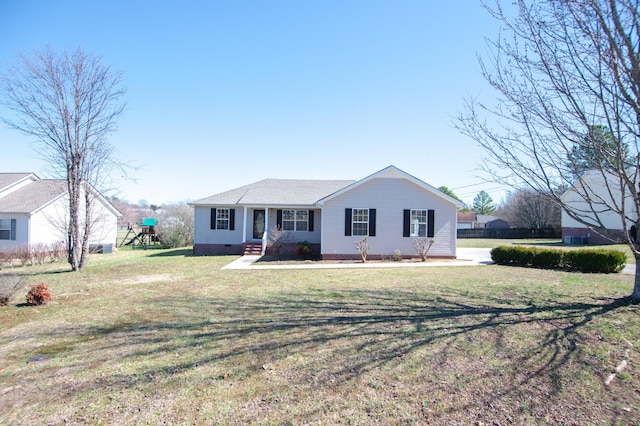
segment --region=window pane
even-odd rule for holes
[[[367,222],[368,220],[368,209],[353,209],[352,212],[353,221],[356,222]]]
[[[6,230],[0,229],[0,240],[9,240],[10,238],[10,230]]]
[[[229,228],[229,209],[220,208],[216,210],[217,221],[216,222],[216,228],[220,230],[228,230]]]
[[[366,223],[354,223],[353,226],[353,230],[352,234],[355,236],[364,236],[368,235],[368,224]]]
[[[426,223],[426,220],[427,214],[425,210],[413,210],[411,211],[412,217],[412,222],[421,222]]]
[[[308,222],[304,221],[297,221],[296,224],[296,230],[299,231],[307,231],[308,229]]]
[[[294,221],[287,221],[283,220],[282,225],[282,229],[286,231],[293,231],[294,229]]]
[[[283,220],[294,220],[295,218],[295,210],[283,210]]]
[[[297,211],[296,212],[296,220],[302,220],[307,221],[308,219],[308,210],[299,210]]]

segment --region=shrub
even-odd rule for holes
[[[16,275],[0,275],[0,306],[4,306],[8,305],[10,301],[24,286],[24,278],[20,276]]]
[[[359,254],[363,262],[367,262],[366,261],[370,247],[368,241],[368,237],[366,236],[362,238],[362,239],[355,242],[356,247]]]
[[[595,250],[589,250],[585,249],[583,250],[570,251],[566,253],[564,262],[569,269],[576,270],[587,273],[612,273],[621,271],[624,267],[627,258],[623,252],[603,249]]]
[[[51,250],[51,256],[50,261],[53,262],[65,260],[67,254],[66,245],[63,240],[55,243],[52,243],[50,248]]]
[[[48,285],[44,283],[40,283],[32,286],[26,297],[27,305],[42,305],[52,300],[52,296],[50,291]]]
[[[34,264],[34,259],[32,255],[31,251],[28,246],[23,246],[13,249],[13,257],[19,261],[20,265],[24,267],[28,263]]]
[[[537,249],[533,252],[533,256],[531,259],[531,266],[538,268],[561,268],[563,265],[563,256],[566,253],[560,250],[540,249]]]
[[[50,256],[50,250],[49,245],[43,243],[39,243],[31,246],[30,250],[32,258],[32,263],[36,263],[40,265],[44,264]]]
[[[403,255],[400,249],[395,249],[393,255],[393,261],[399,262],[403,260]]]
[[[307,240],[298,242],[297,248],[296,250],[298,254],[304,258],[308,258],[311,256],[312,250],[311,245]]]
[[[1,270],[6,266],[12,267],[13,253],[10,251],[0,251],[0,270]]]
[[[418,253],[420,257],[423,262],[427,260],[427,255],[429,250],[434,243],[433,239],[422,238],[418,238],[413,240],[412,244]]]
[[[623,252],[603,249],[597,250],[571,250],[567,251],[536,248],[538,247],[520,247],[498,246],[491,251],[492,260],[497,263],[507,265],[529,266],[541,268],[564,269],[589,273],[609,273],[622,271],[627,257]]]

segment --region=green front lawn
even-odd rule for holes
[[[53,289],[54,301],[44,307],[20,307],[24,295],[0,311],[0,423],[8,424],[454,424],[640,424],[640,379],[638,375],[640,335],[639,309],[619,301],[632,290],[632,275],[592,275],[496,266],[330,270],[219,270],[235,257],[192,257],[189,250],[153,250],[121,250],[111,255],[93,255],[86,271],[71,274],[64,263],[0,271],[0,275],[15,272],[26,275],[29,283],[46,282]]]

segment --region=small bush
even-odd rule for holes
[[[433,239],[422,238],[418,238],[413,240],[412,244],[418,253],[420,257],[423,262],[427,260],[427,255],[429,250],[434,243]]]
[[[306,259],[307,258],[311,257],[312,252],[312,248],[310,243],[309,242],[305,240],[306,241],[301,241],[297,243],[297,248],[296,250],[298,255],[299,255]]]
[[[561,250],[543,249],[535,247],[521,247],[499,246],[491,250],[492,260],[499,264],[508,265],[527,266],[539,268],[563,269],[588,273],[608,273],[619,272],[624,268],[626,257],[623,252],[603,249],[597,250],[586,249],[582,250],[571,250],[565,251]]]
[[[24,288],[24,278],[20,276],[16,275],[0,275],[0,306],[7,306],[11,300],[18,292]]]
[[[362,239],[355,242],[356,247],[359,254],[363,262],[366,262],[370,246],[368,242],[368,237],[366,236],[362,238]]]
[[[32,286],[26,297],[27,305],[43,305],[52,300],[52,296],[50,291],[48,285],[44,283],[40,283]]]
[[[392,257],[393,261],[398,262],[402,261],[403,259],[403,255],[400,249],[395,249]]]

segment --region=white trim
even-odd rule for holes
[[[247,225],[248,217],[247,212],[248,214],[248,209],[245,205],[243,213],[243,226],[242,239],[242,243],[246,243],[247,241],[247,236],[246,238],[247,232]]]
[[[351,208],[351,236],[369,236],[370,222],[370,209],[368,208]],[[354,231],[354,227],[355,223],[361,224],[366,223],[366,232],[364,235],[360,234],[356,235]],[[366,221],[355,221],[355,210],[366,211],[366,215],[367,219]]]

